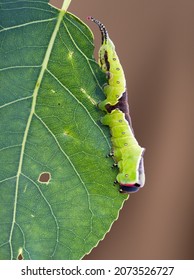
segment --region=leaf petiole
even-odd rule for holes
[[[71,0],[64,0],[61,10],[67,11],[68,8],[71,2]]]

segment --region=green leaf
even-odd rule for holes
[[[110,137],[108,128],[102,125],[99,120],[104,115],[97,107],[97,103],[105,98],[102,88],[106,78],[93,58],[93,35],[86,25],[76,17],[64,11],[59,11],[48,5],[48,0],[34,1],[7,1],[3,0],[0,5],[0,156],[0,259],[80,259],[92,249],[105,235],[118,215],[120,209],[127,196],[119,193],[117,186],[112,186],[118,170],[111,170],[112,159],[106,157],[110,150]]]

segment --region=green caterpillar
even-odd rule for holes
[[[109,156],[113,156],[115,162],[114,166],[118,166],[119,172],[114,183],[119,183],[121,193],[130,193],[138,191],[143,186],[145,181],[143,157],[144,148],[140,147],[134,135],[129,114],[129,110],[127,96],[125,75],[115,50],[115,46],[111,40],[105,27],[102,23],[92,17],[87,17],[99,26],[102,36],[102,44],[99,50],[99,64],[103,72],[105,72],[107,76],[107,83],[104,87],[104,92],[106,96],[105,100],[99,103],[99,108],[107,113],[101,120],[102,124],[106,125],[110,127],[112,147],[112,152]]]

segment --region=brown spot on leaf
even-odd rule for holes
[[[21,246],[18,251],[17,261],[18,260],[23,260],[24,259],[23,254],[23,249]]]
[[[45,184],[49,184],[49,183],[51,179],[51,174],[48,172],[44,172],[40,174],[38,181],[41,183]]]
[[[19,254],[17,258],[19,260],[23,260],[23,258],[22,254]]]

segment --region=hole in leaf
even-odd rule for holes
[[[45,184],[49,184],[49,183],[51,179],[51,174],[48,172],[45,172],[41,173],[38,179],[39,182]]]

